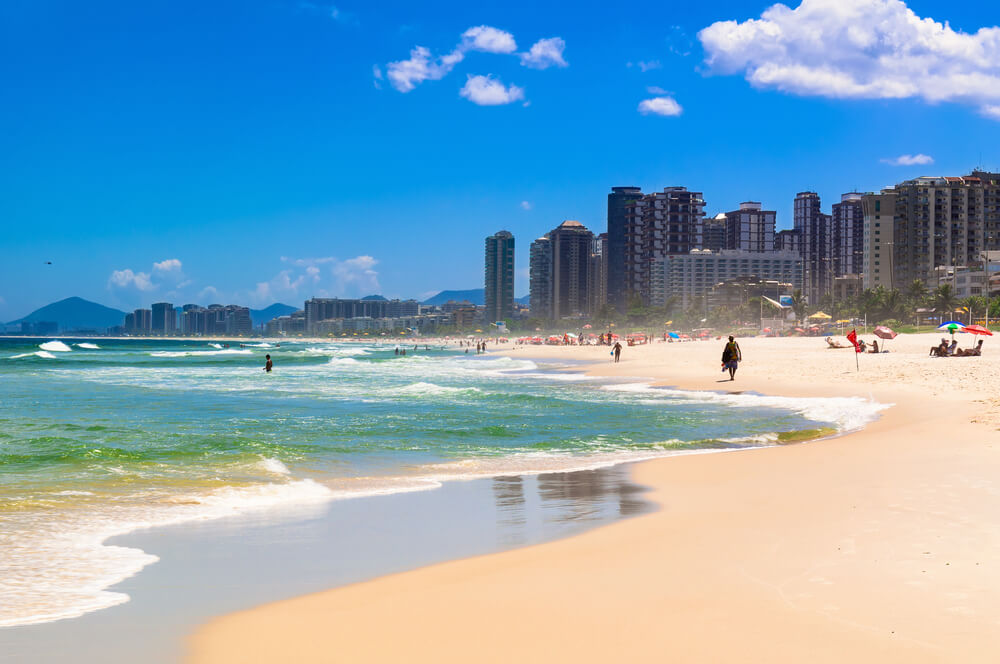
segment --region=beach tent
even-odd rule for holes
[[[813,314],[807,317],[810,320],[814,319],[819,320],[829,320],[833,317],[821,311]]]

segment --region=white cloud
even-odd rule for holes
[[[430,52],[426,47],[418,46],[411,50],[409,59],[390,63],[387,66],[387,77],[392,85],[400,92],[408,92],[414,89],[416,85],[426,80],[438,80],[444,77],[463,58],[462,54],[455,52],[436,61],[432,61]]]
[[[375,88],[381,90],[382,88],[382,84],[381,82],[384,78],[383,73],[378,64],[372,66],[373,78],[373,83]]]
[[[513,85],[506,87],[499,80],[493,79],[490,74],[486,76],[478,75],[470,75],[465,85],[460,91],[461,96],[478,105],[484,105],[488,106],[508,104],[523,99],[524,95],[523,89]]]
[[[933,157],[923,154],[917,154],[913,155],[905,154],[894,158],[884,159],[880,160],[881,162],[895,166],[928,165],[934,163]]]
[[[558,37],[539,40],[533,44],[527,53],[520,54],[521,65],[536,69],[545,69],[551,66],[565,67],[569,66],[563,57],[565,47],[565,41]]]
[[[681,115],[683,109],[672,97],[662,96],[640,101],[638,107],[638,111],[644,115],[653,114],[664,116],[677,116]]]
[[[533,204],[530,202],[526,200],[522,201],[521,200],[520,206],[523,210],[528,211],[532,209],[533,209]]]
[[[175,259],[167,259],[163,261],[153,263],[153,271],[159,274],[165,275],[170,274],[172,275],[181,274],[182,268],[182,263],[179,259],[173,258]]]
[[[218,289],[213,286],[207,286],[201,290],[198,295],[198,298],[203,301],[209,300],[213,298],[218,298],[219,293]]]
[[[1000,102],[1000,27],[984,27],[973,33],[958,32],[945,23],[917,16],[902,0],[804,0],[795,10],[779,3],[765,10],[757,20],[715,22],[697,34],[706,52],[706,61],[713,72],[724,74],[742,73],[754,87],[777,89],[797,95],[873,99],[916,98],[932,103],[947,101],[978,105],[983,114],[992,117],[1000,116],[989,102]]]
[[[335,279],[334,287],[338,293],[350,292],[359,295],[377,294],[380,289],[378,278],[378,273],[374,268],[378,261],[369,255],[362,255],[350,259],[336,262],[330,270]]]
[[[467,29],[462,36],[462,43],[460,47],[463,51],[473,50],[491,53],[508,54],[514,52],[517,48],[515,40],[511,33],[488,26],[482,25]]]
[[[141,291],[150,291],[155,290],[156,286],[151,282],[149,273],[138,272],[134,272],[130,269],[114,270],[108,280],[108,288],[117,288],[124,289],[133,287]]]
[[[1000,120],[1000,105],[985,105],[980,108],[981,114],[992,119]]]
[[[644,73],[648,71],[656,69],[660,69],[662,65],[659,60],[654,60],[650,61],[639,61],[636,63],[639,69]]]
[[[648,86],[646,89],[648,93],[656,95],[669,95],[670,93],[666,90],[658,86]]]
[[[409,59],[387,63],[385,76],[396,90],[405,93],[411,91],[422,82],[429,80],[439,80],[452,71],[456,65],[463,61],[467,53],[475,51],[496,54],[514,54],[517,48],[516,40],[511,33],[490,26],[480,25],[468,29],[462,34],[459,42],[451,52],[436,58],[427,47],[419,46],[412,48]],[[551,66],[566,67],[567,63],[563,57],[565,42],[559,37],[538,40],[527,52],[519,54],[522,65],[538,69],[545,69]],[[380,87],[382,72],[377,66],[374,70],[376,88]]]

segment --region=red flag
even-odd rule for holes
[[[852,343],[855,349],[856,353],[861,353],[862,351],[858,343],[857,337],[856,330],[852,330],[852,332],[847,335],[847,339]]]

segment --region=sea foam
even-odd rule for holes
[[[67,345],[60,341],[50,341],[40,344],[39,343],[39,348],[44,351],[57,352],[71,352],[72,349]]]

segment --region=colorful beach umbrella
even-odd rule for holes
[[[964,328],[966,325],[958,321],[947,321],[940,324],[937,329],[946,329],[951,330],[952,328],[959,329]]]
[[[893,339],[899,334],[889,328],[885,326],[877,326],[874,331],[874,335],[882,339]]]
[[[975,334],[988,336],[992,336],[992,332],[986,328],[982,326],[978,325],[968,325],[964,327],[964,332]]]
[[[677,333],[673,332],[669,332],[668,335],[670,337],[674,339],[679,339],[680,337]]]

